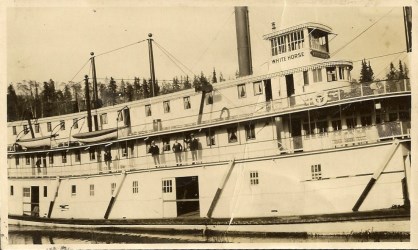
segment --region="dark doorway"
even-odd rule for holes
[[[97,115],[93,115],[94,130],[97,131],[99,130],[98,116]]]
[[[177,211],[177,216],[199,216],[199,193],[198,176],[192,176],[188,177],[176,177],[176,189]]]
[[[37,217],[39,217],[39,186],[31,186],[31,215]]]
[[[128,108],[124,109],[123,111],[124,125],[128,127],[131,125],[130,113],[130,109]]]
[[[301,121],[300,119],[291,119],[290,122],[291,131],[292,135],[291,134],[293,141],[293,148],[295,151],[299,150],[303,150],[302,140],[301,131],[302,128]]]
[[[271,83],[271,79],[266,79],[268,80],[264,80],[264,84],[265,92],[266,102],[268,102],[272,100],[272,94]]]
[[[285,76],[286,81],[287,97],[289,97],[290,101],[289,103],[291,107],[295,105],[295,98],[294,96],[295,92],[294,85],[294,81],[293,74],[290,74]]]

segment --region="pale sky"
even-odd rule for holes
[[[202,72],[208,76],[215,67],[218,74],[222,72],[225,78],[233,77],[238,68],[235,29],[234,6],[231,2],[214,7],[188,2],[174,6],[142,6],[138,3],[134,6],[118,6],[116,1],[112,1],[112,7],[92,4],[85,7],[31,7],[11,8],[7,9],[7,81],[15,83],[25,80],[47,81],[51,78],[58,83],[70,81],[89,58],[91,50],[98,54],[146,39],[150,31],[155,41],[169,52],[196,74]],[[330,26],[337,35],[330,43],[331,53],[343,46],[381,17],[387,15],[366,32],[331,59],[342,59],[355,60],[399,52],[405,50],[405,39],[401,6],[383,7],[326,7],[318,4],[308,7],[281,5],[264,2],[265,4],[249,4],[251,42],[254,73],[261,72],[265,67],[265,62],[270,59],[269,43],[261,38],[265,34],[271,32],[271,22],[275,22],[278,29],[306,22],[317,22]],[[147,43],[143,42],[118,51],[97,57],[96,64],[98,78],[110,77],[130,79],[135,76],[149,78],[148,50]],[[154,47],[156,78],[160,80],[171,78],[185,74],[167,58],[155,44]],[[376,77],[384,78],[389,61],[393,60],[396,66],[399,59],[408,60],[405,53],[371,60]],[[75,82],[81,81],[84,75],[88,73],[90,65],[89,64],[74,78]],[[360,65],[357,61],[352,76],[357,79]],[[184,69],[187,74],[193,74]]]

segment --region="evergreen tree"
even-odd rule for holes
[[[126,85],[123,79],[122,78],[119,88],[119,94],[125,101],[126,95]]]
[[[386,76],[388,80],[395,80],[397,77],[398,72],[397,72],[396,68],[395,68],[393,63],[391,61],[390,65],[389,72]]]
[[[173,92],[173,90],[171,84],[169,82],[163,81],[162,85],[161,94],[164,94],[162,95],[167,94]]]
[[[404,72],[404,76],[407,80],[409,77],[408,78],[409,70],[405,63],[404,64],[404,68],[403,66]]]
[[[214,68],[212,76],[212,83],[217,83],[217,80],[215,68]]]
[[[196,92],[200,91],[201,89],[201,82],[200,82],[198,77],[195,75],[193,81],[192,85]]]
[[[143,94],[143,98],[149,98],[150,96],[150,91],[148,83],[145,78],[144,80],[143,78],[142,90]]]
[[[398,75],[398,79],[404,79],[405,77],[403,66],[401,60],[399,60],[399,68]]]
[[[180,83],[177,77],[176,77],[174,78],[173,79],[172,88],[174,92],[179,91],[181,89],[180,84]]]
[[[14,121],[18,119],[18,98],[16,94],[15,90],[12,84],[10,84],[7,89],[7,121]]]
[[[116,81],[111,76],[110,81],[107,87],[108,92],[112,105],[114,105],[116,104],[117,92],[117,88]]]
[[[374,80],[374,74],[371,66],[369,61],[368,65],[365,60],[362,60],[362,64],[360,73],[360,77],[359,82],[362,83],[366,82],[370,82]]]
[[[186,78],[184,82],[183,83],[183,89],[189,89],[193,86],[192,85],[189,80],[189,78],[187,75]]]
[[[219,81],[221,82],[225,81],[225,80],[223,76],[222,72],[220,72]]]
[[[143,97],[143,95],[140,82],[140,78],[138,77],[134,77],[133,89],[134,91],[134,99],[137,100],[142,99]]]
[[[129,102],[134,100],[134,87],[128,82],[126,85],[126,98],[127,98]]]

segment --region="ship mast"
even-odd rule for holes
[[[92,52],[90,53],[91,57],[92,70],[93,88],[93,108],[95,109],[100,108],[99,105],[98,90],[97,83],[96,70],[95,63],[95,59],[94,52]],[[95,116],[94,119],[95,132],[99,130],[97,116]],[[91,109],[90,111],[90,117],[91,117]],[[90,122],[91,122],[91,118],[90,118]]]
[[[152,41],[153,41],[152,37],[152,33],[149,33],[148,36],[150,38],[146,39],[148,40],[149,56],[150,70],[151,79],[152,97],[156,96],[155,95],[155,74],[154,61],[153,56]]]
[[[88,77],[89,76],[85,75],[85,94],[86,98],[87,114],[87,120],[89,132],[92,132],[92,117],[91,113],[90,98]]]

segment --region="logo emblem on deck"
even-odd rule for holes
[[[320,106],[324,105],[327,101],[327,97],[326,93],[322,92],[320,92],[316,94],[313,98],[313,102],[316,106]]]

